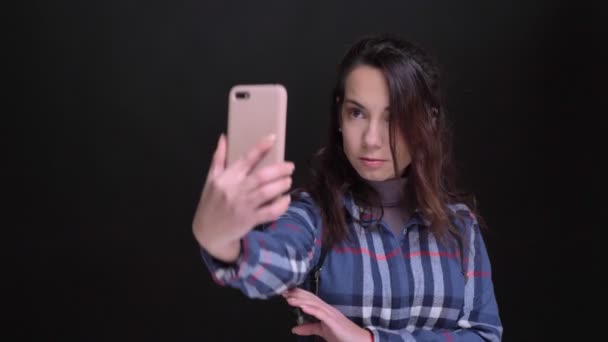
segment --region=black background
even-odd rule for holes
[[[144,341],[179,341],[294,340],[289,331],[295,320],[283,300],[247,300],[237,290],[215,286],[203,264],[191,232],[191,221],[217,139],[226,127],[227,92],[236,83],[283,83],[289,91],[287,159],[296,162],[296,185],[307,179],[306,160],[322,144],[337,62],[351,43],[363,33],[400,32],[436,55],[443,67],[456,153],[464,183],[477,195],[481,211],[490,226],[485,236],[493,266],[495,290],[505,328],[504,341],[564,340],[598,333],[603,328],[592,323],[591,307],[602,310],[595,276],[599,274],[599,239],[591,238],[602,217],[598,156],[602,156],[600,123],[606,113],[598,100],[607,86],[598,72],[605,62],[605,16],[596,5],[575,1],[464,2],[438,1],[312,2],[302,1],[51,1],[27,3],[16,33],[21,37],[15,55],[23,67],[13,69],[24,95],[18,106],[17,139],[12,140],[19,191],[10,199],[19,222],[9,227],[20,233],[14,270],[17,305],[10,315],[18,321],[11,327],[19,340]]]

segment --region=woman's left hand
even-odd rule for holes
[[[282,295],[287,301],[289,305],[300,308],[304,312],[319,319],[320,322],[312,323],[306,323],[297,326],[292,329],[293,334],[305,336],[316,335],[320,336],[329,342],[355,342],[359,341],[364,342],[372,341],[371,332],[358,326],[348,319],[339,311],[326,303],[312,293],[299,288],[286,291]]]

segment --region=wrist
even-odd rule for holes
[[[203,248],[212,256],[222,262],[229,264],[235,263],[238,259],[241,253],[241,240],[240,239],[221,244],[210,244],[206,246],[202,245]]]

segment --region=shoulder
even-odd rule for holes
[[[474,229],[476,229],[478,224],[477,219],[474,213],[467,204],[463,203],[452,203],[447,205],[451,215],[451,220],[453,224],[457,227],[463,232],[468,232]]]
[[[309,210],[312,209],[317,208],[315,201],[309,193],[305,191],[294,191],[290,193],[291,199],[290,208],[300,208]]]
[[[466,217],[468,217],[472,219],[474,218],[474,214],[470,208],[467,204],[458,202],[459,203],[453,203],[447,204],[447,206],[451,213],[455,215]]]
[[[309,193],[304,191],[294,191],[290,193],[291,197],[291,202],[285,215],[298,218],[313,226],[314,227],[318,227],[321,220],[321,215],[320,210],[318,206],[315,201]]]

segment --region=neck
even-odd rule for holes
[[[403,206],[405,197],[404,194],[404,186],[408,179],[404,177],[397,177],[381,181],[366,181],[371,186],[377,191],[380,196],[381,202],[383,207],[392,207]]]

